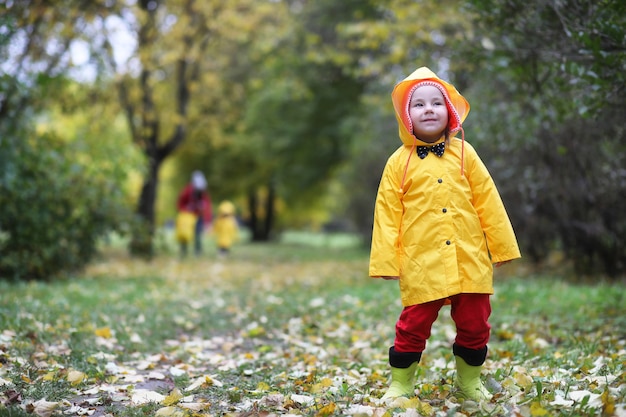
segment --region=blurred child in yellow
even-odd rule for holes
[[[238,225],[235,216],[235,207],[233,203],[227,200],[220,203],[217,210],[217,215],[213,225],[213,231],[216,241],[218,249],[218,254],[222,256],[228,255],[233,244],[238,239]]]

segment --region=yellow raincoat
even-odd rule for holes
[[[235,218],[235,206],[229,201],[223,201],[218,207],[217,212],[218,214],[213,223],[213,233],[215,234],[217,246],[223,249],[229,249],[238,238],[238,228],[237,221]]]
[[[424,80],[433,80],[442,85],[448,93],[447,102],[458,114],[449,114],[451,131],[461,130],[461,124],[469,111],[469,104],[452,85],[440,79],[429,68],[421,67],[395,86],[392,97],[403,145],[389,157],[380,182],[376,203],[369,270],[370,277],[399,276],[402,303],[404,307],[444,298],[461,293],[493,294],[493,263],[520,258],[520,253],[512,227],[496,187],[487,169],[472,146],[463,140],[452,137],[441,158],[431,153],[424,159],[415,156],[415,146],[433,145],[418,140],[413,134],[408,111],[408,104],[414,85]],[[436,143],[444,141],[443,137]]]

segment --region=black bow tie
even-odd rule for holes
[[[442,142],[435,145],[429,146],[418,146],[416,147],[417,155],[422,159],[423,159],[427,156],[429,151],[435,153],[438,157],[442,157],[444,153],[445,149],[445,142]]]

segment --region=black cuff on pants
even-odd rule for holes
[[[422,352],[396,352],[393,346],[389,348],[389,362],[391,367],[398,368],[402,368],[404,369],[410,367],[414,362],[418,362],[421,360]]]
[[[460,346],[455,343],[453,346],[453,351],[454,355],[461,357],[468,365],[475,366],[481,366],[485,362],[487,354],[487,346],[481,349],[471,349]]]

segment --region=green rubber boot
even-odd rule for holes
[[[414,362],[407,368],[399,368],[391,367],[391,383],[387,391],[381,399],[384,400],[395,398],[402,396],[413,396],[415,389],[415,379],[418,362]]]
[[[482,366],[472,366],[467,364],[464,359],[459,356],[455,356],[457,369],[455,385],[458,390],[457,398],[472,400],[478,402],[491,400],[492,396],[482,383],[480,377]]]

